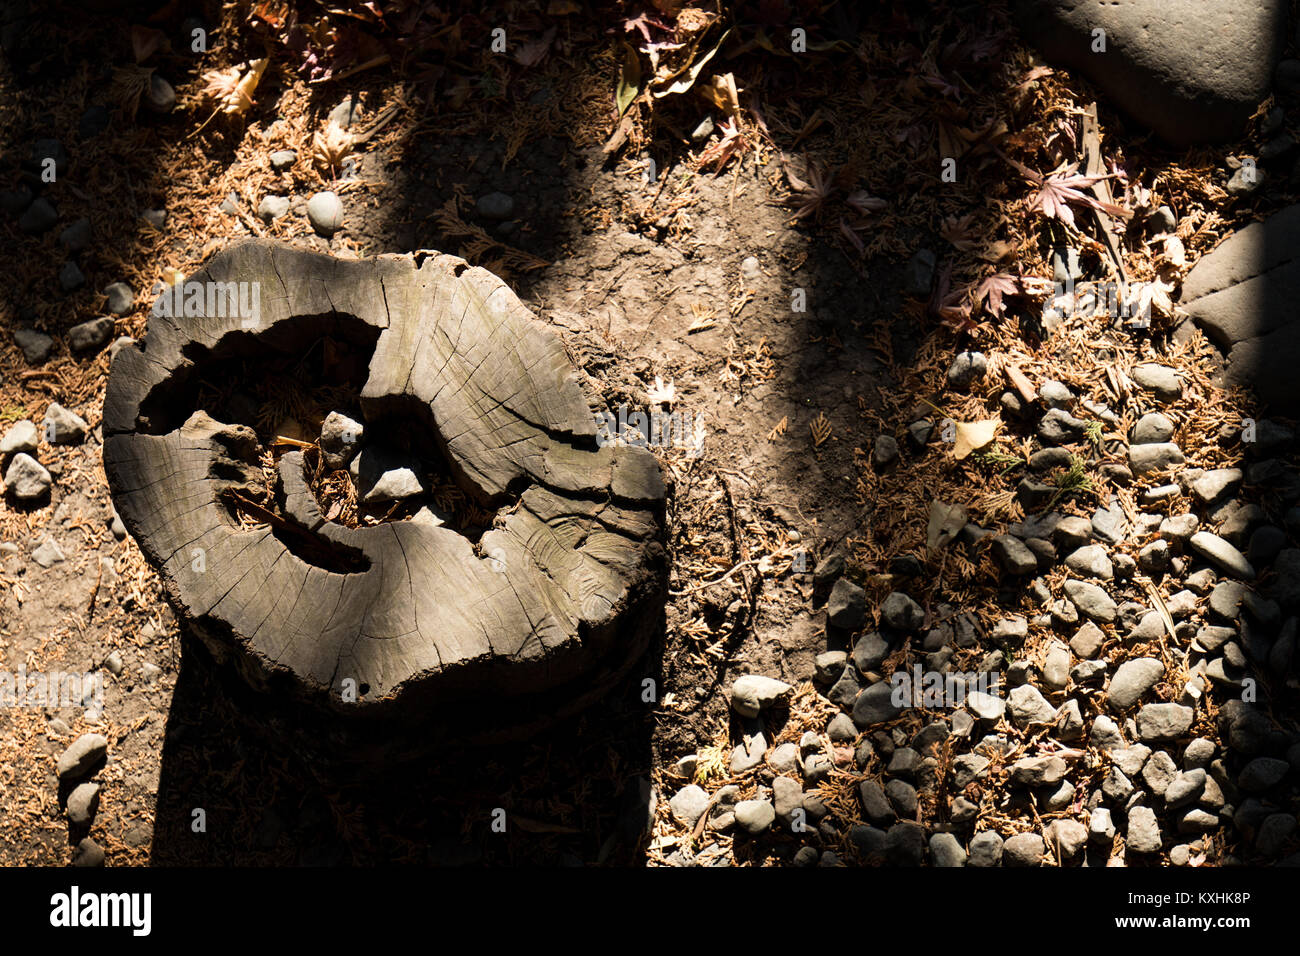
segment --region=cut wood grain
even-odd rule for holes
[[[407,724],[427,743],[512,734],[570,711],[606,688],[642,654],[661,613],[667,581],[663,537],[664,486],[656,459],[644,448],[597,444],[595,422],[559,342],[498,278],[453,256],[434,253],[345,261],[255,239],[223,251],[189,282],[259,282],[260,316],[151,317],[144,342],[121,349],[112,363],[104,410],[104,464],[116,509],[163,580],[167,596],[185,626],[219,662],[230,663],[272,713],[281,699],[307,705],[330,719],[316,736],[343,741],[352,726]],[[206,362],[259,352],[294,356],[352,322],[377,331],[360,402],[368,426],[379,421],[430,429],[461,491],[497,511],[493,526],[476,542],[449,527],[402,520],[354,529],[324,519],[304,476],[302,450],[280,457],[277,515],[247,527],[237,519],[261,483],[257,436],[248,426],[221,422],[183,401]]]

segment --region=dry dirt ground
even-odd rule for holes
[[[699,167],[705,142],[689,138],[708,104],[664,100],[655,125],[636,126],[620,150],[602,149],[619,124],[613,100],[622,50],[603,30],[619,18],[579,24],[580,13],[556,15],[554,45],[538,65],[497,62],[466,40],[432,81],[380,67],[310,86],[239,4],[205,11],[213,42],[205,55],[160,51],[145,60],[178,89],[174,111],[131,115],[114,93],[114,74],[132,63],[130,27],[148,18],[94,13],[73,29],[36,14],[0,72],[4,180],[15,183],[38,138],[57,137],[70,153],[69,172],[52,185],[60,223],[43,237],[24,235],[11,215],[0,226],[12,274],[0,306],[0,417],[39,421],[51,399],[83,415],[93,432],[82,446],[39,448],[57,478],[51,502],[35,509],[0,503],[0,539],[18,546],[0,565],[0,664],[9,669],[96,671],[117,651],[123,670],[105,675],[102,716],[78,706],[10,709],[0,715],[0,864],[66,864],[85,832],[71,832],[60,808],[54,761],[76,735],[94,729],[111,742],[98,815],[88,833],[107,851],[107,864],[655,863],[682,842],[665,806],[682,755],[729,753],[738,736],[726,693],[736,675],[761,672],[800,686],[813,678],[815,656],[828,648],[824,614],[791,563],[843,551],[887,594],[887,559],[924,539],[924,503],[938,494],[969,501],[988,476],[958,471],[972,487],[953,495],[954,474],[919,477],[902,497],[883,494],[866,461],[878,432],[902,433],[963,342],[904,292],[904,263],[921,246],[944,253],[943,219],[970,213],[993,224],[1013,205],[1005,166],[953,187],[942,184],[894,94],[905,76],[871,72],[953,22],[881,14],[882,46],[843,79],[835,56],[753,69],[761,49],[715,67],[735,70],[746,109],[748,146],[716,171]],[[701,449],[657,448],[671,486],[669,540],[674,566],[662,637],[639,667],[595,709],[541,739],[437,760],[378,779],[333,780],[262,737],[181,635],[133,541],[114,537],[97,431],[109,356],[73,357],[61,336],[73,324],[104,313],[103,286],[123,280],[135,291],[135,308],[117,319],[116,334],[142,335],[154,284],[172,268],[189,275],[213,250],[253,233],[348,257],[435,247],[496,270],[558,335],[608,406],[646,407],[664,384],[703,437]],[[822,208],[795,219],[787,168],[805,181],[839,170],[841,196],[860,188],[891,203],[876,221]],[[272,60],[245,116],[225,118],[199,99],[206,71],[243,64],[271,48]],[[312,163],[312,138],[346,97],[360,104],[354,128],[372,133],[341,170]],[[1007,39],[998,67],[976,59],[964,77],[993,103],[1032,67],[1028,55]],[[831,710],[804,691],[773,719],[780,741],[823,729]],[[790,834],[752,843],[714,837],[721,858],[756,863],[788,860],[801,843]],[[55,278],[67,254],[58,232],[85,215],[94,239],[78,257],[87,285],[65,294]],[[330,241],[314,235],[303,211],[308,195],[332,187],[345,202],[345,225]],[[1086,383],[1094,366],[1041,350],[1022,353],[1027,372]],[[1209,153],[1185,158],[1167,189],[1186,191],[1188,209],[1219,208],[1186,170],[1214,167]],[[1004,599],[987,564],[949,584],[979,607]],[[9,332],[30,324],[56,336],[53,356],[29,367]],[[476,199],[500,191],[515,201],[507,225],[477,215]],[[255,212],[266,194],[290,196],[289,214],[266,224]],[[1224,230],[1216,211],[1187,242],[1194,257]],[[1051,276],[1050,254],[1034,243],[1019,256],[1027,270]],[[1037,123],[1068,81],[1058,76],[1026,111]],[[42,569],[30,552],[51,535],[67,559]],[[87,109],[101,104],[112,112],[104,133],[78,131]],[[1173,161],[1128,135],[1146,171]],[[268,153],[288,147],[299,154],[288,172],[271,171]],[[166,9],[155,24],[175,39],[180,15]],[[994,227],[997,242],[1018,240],[1017,226]],[[499,806],[511,823],[503,834],[490,825]],[[824,23],[855,36],[867,23]],[[206,831],[192,828],[196,808],[206,811]],[[140,214],[165,209],[161,229]],[[969,400],[996,408],[997,392]],[[1009,332],[984,331],[985,348]],[[829,848],[854,861],[848,841]]]

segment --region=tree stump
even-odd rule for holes
[[[385,761],[451,744],[513,737],[576,710],[608,688],[643,653],[662,613],[666,584],[663,526],[665,491],[657,461],[646,448],[599,444],[595,420],[558,339],[492,273],[436,252],[346,261],[261,240],[232,246],[154,307],[143,342],[120,349],[112,364],[103,415],[105,469],[116,509],[161,580],[180,621],[220,665],[244,708],[324,759]],[[439,466],[491,526],[479,532],[412,517],[350,527],[326,517],[311,486],[321,454],[309,437],[286,443],[255,427],[264,406],[210,400],[243,368],[256,388],[317,367],[356,381],[365,456],[372,433],[390,436],[420,471]]]

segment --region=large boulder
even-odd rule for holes
[[[1253,223],[1234,233],[1198,262],[1183,282],[1180,305],[1224,354],[1224,382],[1253,389],[1265,403],[1278,409],[1293,408],[1298,404],[1293,372],[1300,360],[1300,328],[1293,305],[1300,293],[1300,262],[1294,258],[1294,250],[1300,242],[1300,205],[1292,205],[1261,222]]]
[[[1267,94],[1285,39],[1288,5],[1280,0],[1239,3],[1179,0],[1015,0],[1014,17],[1025,36],[1051,62],[1081,72],[1123,110],[1176,146],[1225,140],[1236,136]],[[1104,31],[1105,52],[1097,52],[1099,31]]]

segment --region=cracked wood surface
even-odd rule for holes
[[[275,687],[342,714],[394,715],[415,719],[458,702],[532,698],[553,710],[623,670],[642,652],[663,600],[666,572],[661,538],[665,491],[656,460],[647,449],[596,445],[595,423],[558,341],[496,276],[439,253],[343,261],[265,241],[248,241],[217,256],[189,282],[261,282],[260,318],[246,327],[239,316],[151,317],[145,342],[121,349],[112,364],[104,412],[104,464],[116,509],[162,578],[172,605],[218,660],[230,662],[256,689]],[[257,487],[256,436],[248,427],[217,422],[201,409],[167,410],[177,428],[143,409],[166,409],[188,374],[235,349],[301,354],[338,315],[354,317],[379,331],[360,403],[368,421],[410,413],[412,398],[428,409],[446,459],[462,489],[501,510],[477,545],[451,528],[404,521],[351,529],[325,520],[304,478],[300,451],[281,457],[278,496],[286,526],[243,528],[222,501],[222,495]],[[347,677],[366,692],[358,704],[341,703],[338,693]],[[312,559],[312,545],[350,564],[346,572]]]

